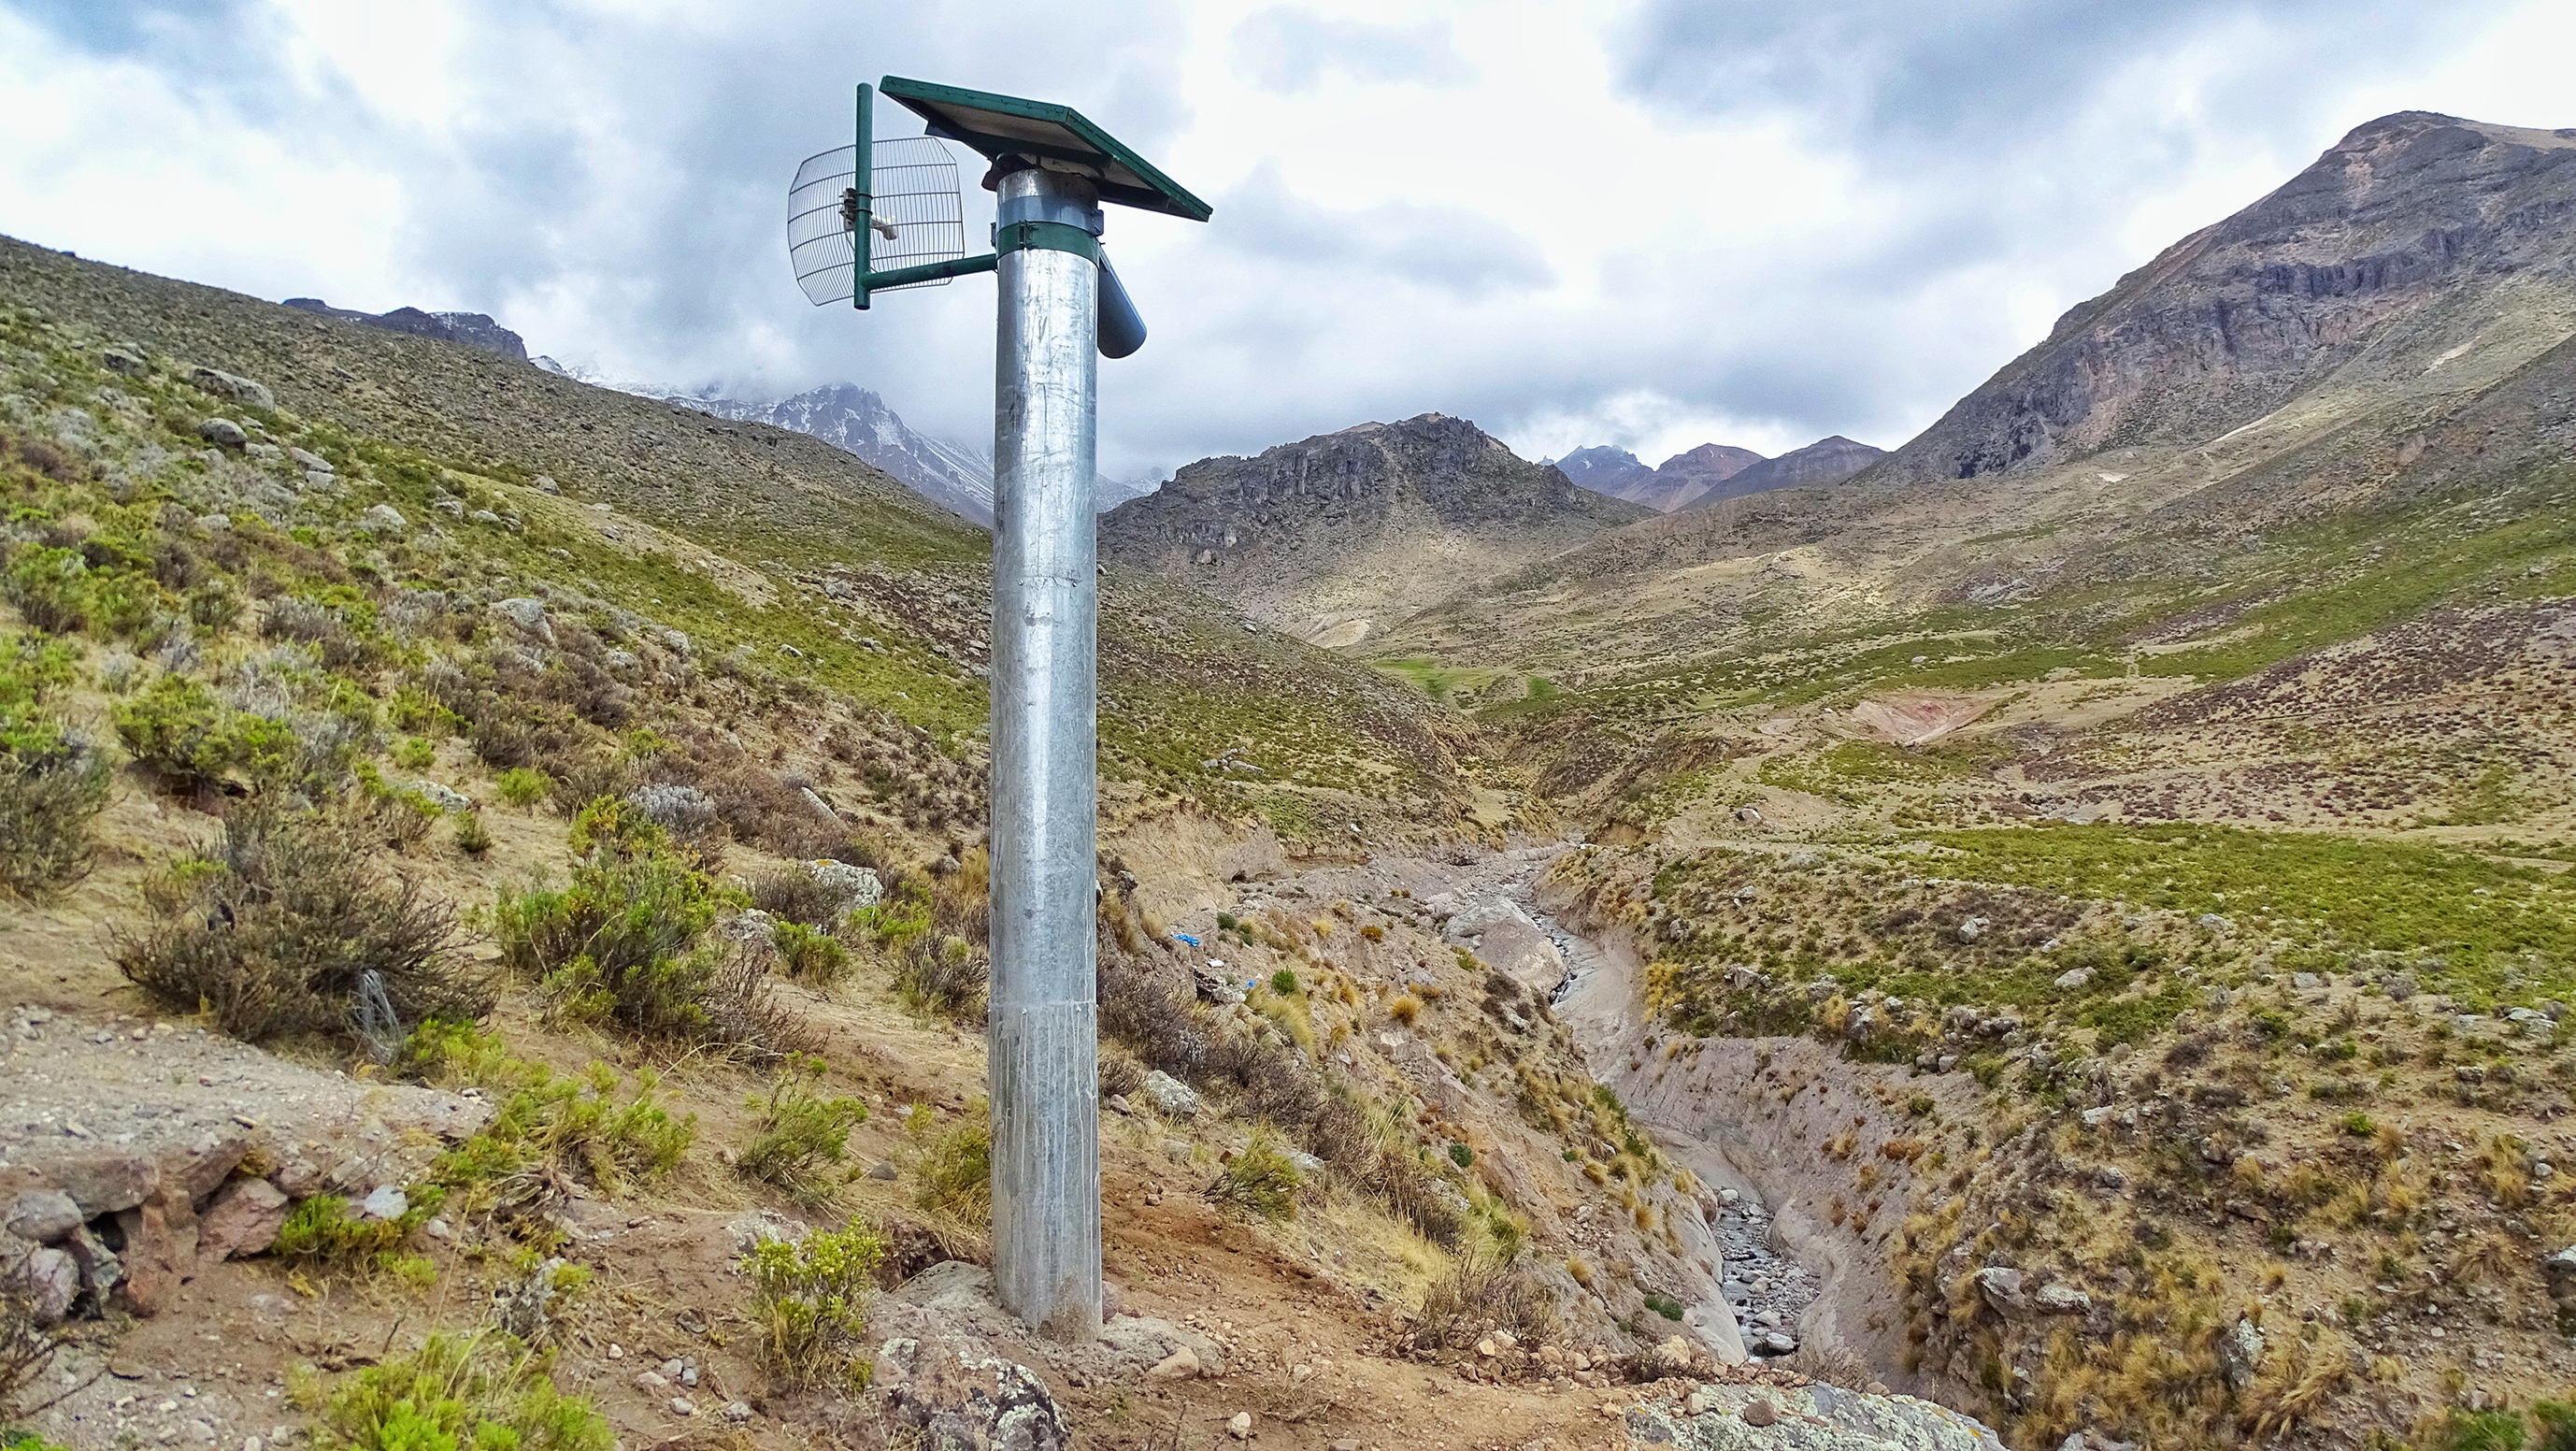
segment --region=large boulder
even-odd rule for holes
[[[264,1252],[274,1244],[286,1218],[291,1200],[264,1179],[244,1179],[227,1186],[216,1195],[199,1222],[198,1254],[202,1260],[211,1261],[250,1257]]]
[[[2561,1299],[2576,1299],[2576,1245],[2571,1245],[2545,1258],[2542,1266],[2546,1282],[2553,1297]]]
[[[526,633],[536,637],[549,646],[557,642],[545,603],[532,597],[514,597],[495,602],[491,607],[493,612],[509,620]]]
[[[40,1246],[27,1253],[6,1277],[11,1286],[23,1296],[34,1321],[40,1326],[50,1326],[65,1318],[82,1287],[78,1264],[67,1251],[49,1246]]]
[[[2027,1310],[2030,1304],[2023,1288],[2023,1276],[2019,1270],[2007,1267],[1994,1266],[1981,1269],[1973,1277],[1979,1292],[1986,1304],[1997,1313],[2011,1315]]]
[[[839,895],[841,910],[854,911],[874,906],[882,899],[883,887],[880,878],[870,869],[834,860],[821,860],[813,863],[813,874],[818,885]]]
[[[1565,963],[1554,942],[1513,899],[1497,895],[1472,902],[1452,915],[1443,931],[1444,939],[1453,946],[1466,947],[1489,966],[1503,972],[1527,990],[1544,996],[1552,993],[1565,977]]]
[[[2043,1286],[2033,1295],[2033,1304],[2043,1314],[2061,1315],[2087,1313],[2092,1306],[2088,1292],[2072,1285],[2059,1282]]]
[[[1146,1076],[1139,1093],[1166,1118],[1185,1120],[1195,1117],[1200,1107],[1200,1099],[1195,1091],[1161,1070],[1152,1070]]]
[[[870,1334],[877,1344],[867,1401],[890,1444],[934,1445],[945,1451],[1065,1451],[1074,1443],[1068,1420],[1036,1371],[997,1352],[992,1336],[1008,1336],[1017,1323],[993,1301],[990,1272],[951,1261],[923,1274],[879,1302],[870,1317]]]
[[[2230,1387],[2240,1391],[2253,1380],[2264,1356],[2265,1340],[2260,1328],[2249,1318],[2240,1317],[2229,1330],[2219,1336],[2217,1348],[2220,1367]]]
[[[153,1315],[172,1302],[179,1286],[195,1277],[200,1227],[183,1183],[164,1181],[137,1207],[119,1212],[115,1218],[125,1244],[121,1257],[124,1274],[116,1294],[127,1310],[139,1316]]]
[[[85,1217],[72,1197],[57,1190],[29,1190],[18,1195],[0,1216],[0,1228],[17,1237],[38,1244],[48,1244],[69,1234],[83,1223]]]
[[[158,1186],[159,1173],[154,1161],[142,1155],[119,1150],[105,1149],[67,1155],[44,1165],[44,1172],[61,1192],[75,1202],[84,1221],[139,1206]]]
[[[271,390],[257,381],[207,366],[197,366],[189,373],[189,381],[201,391],[217,397],[250,404],[259,408],[273,410],[277,404]]]

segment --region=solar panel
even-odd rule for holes
[[[1017,154],[1075,169],[1095,179],[1103,201],[1205,222],[1213,209],[1070,107],[888,76],[881,81],[881,92],[925,118],[933,135],[949,137],[990,158]]]

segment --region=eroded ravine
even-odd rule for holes
[[[1779,1247],[1773,1217],[1755,1180],[1729,1154],[1725,1145],[1682,1124],[1664,1121],[1631,1105],[1632,1118],[1662,1152],[1714,1189],[1718,1210],[1711,1228],[1723,1251],[1722,1269],[1713,1278],[1749,1352],[1759,1355],[1793,1354],[1805,1333],[1800,1321],[1822,1290],[1822,1277]],[[1560,1013],[1574,1030],[1597,1081],[1609,1082],[1616,1092],[1643,1010],[1642,996],[1627,965],[1524,895],[1516,899],[1555,943],[1568,968],[1552,998]]]
[[[1363,863],[1311,867],[1275,884],[1314,898],[1382,899],[1391,887],[1409,892],[1416,902],[1443,902],[1437,912],[1446,927],[1506,901],[1545,936],[1553,966],[1520,961],[1573,1036],[1587,1072],[1621,1097],[1633,1122],[1676,1167],[1688,1169],[1704,1189],[1696,1198],[1699,1223],[1685,1226],[1691,1284],[1681,1294],[1685,1325],[1716,1347],[1738,1347],[1758,1358],[1840,1345],[1830,1317],[1813,1313],[1827,1294],[1833,1266],[1803,1258],[1794,1209],[1784,1226],[1777,1197],[1782,1191],[1766,1162],[1653,1092],[1638,1095],[1630,1063],[1646,1030],[1642,986],[1635,964],[1619,949],[1596,940],[1544,904],[1541,882],[1573,843],[1490,852],[1450,862],[1380,856]],[[1452,932],[1447,937],[1488,957],[1503,957],[1495,940]]]

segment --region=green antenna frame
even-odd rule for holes
[[[1066,163],[1092,177],[1103,201],[1204,223],[1213,209],[1071,107],[890,76],[880,82],[885,95],[924,117],[932,134],[957,141],[992,159],[1014,154]]]
[[[871,291],[995,270],[1000,252],[878,272],[872,268],[873,100],[877,89],[925,119],[929,134],[956,141],[993,160],[1017,155],[1054,162],[1092,178],[1101,201],[1201,222],[1212,217],[1212,208],[1071,107],[886,75],[875,89],[863,83],[857,87],[855,173],[849,199],[854,251],[853,304],[856,309],[869,309]],[[1079,252],[1097,259],[1097,243],[1079,229],[1052,223],[1020,223],[1009,229],[1004,251],[1032,245]]]
[[[854,268],[852,294],[855,309],[869,310],[871,291],[992,271],[998,264],[998,254],[964,257],[879,272],[872,265],[873,147],[872,113],[875,88],[862,82],[857,88],[853,187],[850,192],[850,218],[853,230]]]

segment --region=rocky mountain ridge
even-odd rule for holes
[[[2526,361],[2567,333],[2576,314],[2576,264],[2566,244],[2576,207],[2576,127],[2550,131],[2473,122],[2429,112],[2400,112],[2359,126],[2293,179],[2237,214],[2182,239],[2104,293],[2069,310],[2046,337],[1891,457],[1874,477],[1898,480],[1961,478],[2030,469],[2125,445],[2178,448],[2218,442],[2308,394],[2308,410],[2362,404],[2438,372],[2470,375]]]
[[[774,402],[675,393],[663,395],[721,418],[762,423],[815,437],[862,458],[931,501],[968,520],[989,527],[993,521],[994,486],[991,459],[980,452],[914,430],[873,391],[843,382],[818,387]]]
[[[960,517],[989,528],[993,522],[994,482],[991,458],[981,450],[914,429],[874,391],[846,382],[826,384],[775,402],[730,398],[711,392],[692,393],[638,385],[628,390],[692,407],[718,417],[762,423],[819,438],[860,457],[928,499]],[[1095,511],[1104,512],[1156,488],[1154,480],[1124,481],[1102,476],[1095,480]]]
[[[1577,487],[1556,467],[1530,463],[1466,420],[1427,414],[1391,424],[1371,423],[1275,447],[1254,458],[1218,457],[1187,465],[1154,493],[1112,509],[1101,521],[1100,554],[1110,562],[1180,578],[1312,643],[1347,646],[1468,584],[1555,554],[1587,538],[1651,515],[1646,508]]]
[[[379,314],[332,307],[317,297],[286,298],[284,305],[303,311],[390,331],[451,342],[525,362],[531,361],[520,335],[505,327],[487,314],[456,311],[428,311],[408,306]]]

